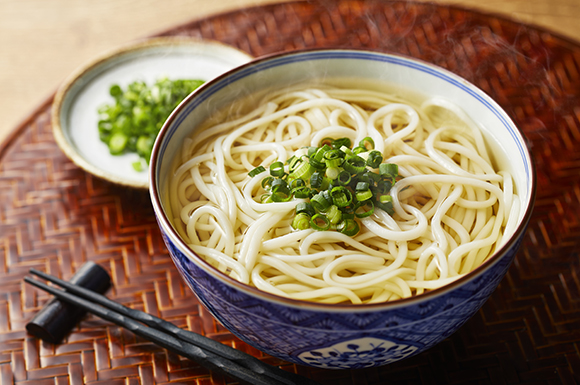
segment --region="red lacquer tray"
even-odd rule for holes
[[[356,47],[411,56],[445,67],[479,86],[507,110],[526,137],[537,166],[539,189],[534,214],[521,249],[503,282],[480,311],[453,336],[421,355],[384,367],[353,371],[330,371],[300,367],[269,357],[237,340],[210,316],[180,279],[161,240],[147,193],[119,187],[90,176],[70,162],[54,143],[50,122],[51,99],[31,113],[0,148],[0,384],[80,384],[84,383],[131,384],[226,384],[232,382],[91,315],[81,322],[61,345],[51,345],[26,334],[25,325],[49,298],[21,281],[31,267],[68,279],[87,260],[95,261],[110,271],[114,286],[108,295],[119,302],[158,315],[177,324],[250,353],[271,364],[279,365],[325,384],[535,383],[580,383],[580,44],[542,29],[494,16],[448,6],[400,1],[346,0],[336,1],[280,3],[221,14],[174,28],[161,35],[194,36],[222,41],[256,56],[287,50],[314,47]]]

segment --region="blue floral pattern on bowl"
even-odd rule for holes
[[[325,368],[333,368],[356,369],[385,364],[397,361],[406,357],[414,353],[419,348],[414,346],[402,344],[398,344],[388,340],[366,337],[335,344],[325,348],[319,348],[301,353],[297,357],[305,363],[309,365]]]

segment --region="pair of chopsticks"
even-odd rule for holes
[[[24,278],[25,282],[52,294],[61,300],[79,307],[101,318],[128,329],[135,334],[175,353],[185,357],[213,371],[221,373],[239,381],[244,384],[255,385],[314,385],[319,384],[307,378],[264,363],[258,359],[250,355],[196,333],[180,328],[167,321],[135,309],[128,308],[97,293],[32,268],[29,273],[44,279],[65,289],[59,289],[29,277]]]

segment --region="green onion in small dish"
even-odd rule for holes
[[[174,108],[193,90],[203,83],[253,59],[250,55],[222,43],[186,37],[165,37],[145,39],[105,54],[73,73],[57,91],[52,107],[52,127],[56,142],[66,155],[79,167],[93,175],[113,183],[141,189],[149,188],[148,160],[150,152],[157,133]],[[160,104],[153,103],[157,93],[166,94],[169,90],[172,96]],[[128,128],[129,123],[137,123],[137,129]],[[129,98],[135,99],[129,104]]]

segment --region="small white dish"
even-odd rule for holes
[[[124,88],[129,84],[139,79],[151,85],[159,78],[166,77],[173,79],[199,79],[207,81],[253,59],[251,56],[237,49],[218,42],[180,37],[147,39],[121,48],[100,57],[75,72],[63,84],[56,93],[52,107],[52,127],[56,142],[66,155],[77,165],[91,174],[114,183],[135,188],[147,189],[149,185],[149,172],[145,170],[140,172],[134,170],[131,164],[139,159],[138,154],[111,155],[107,145],[99,139],[98,126],[98,108],[104,104],[109,104],[115,102],[108,92],[112,84],[117,84]]]

